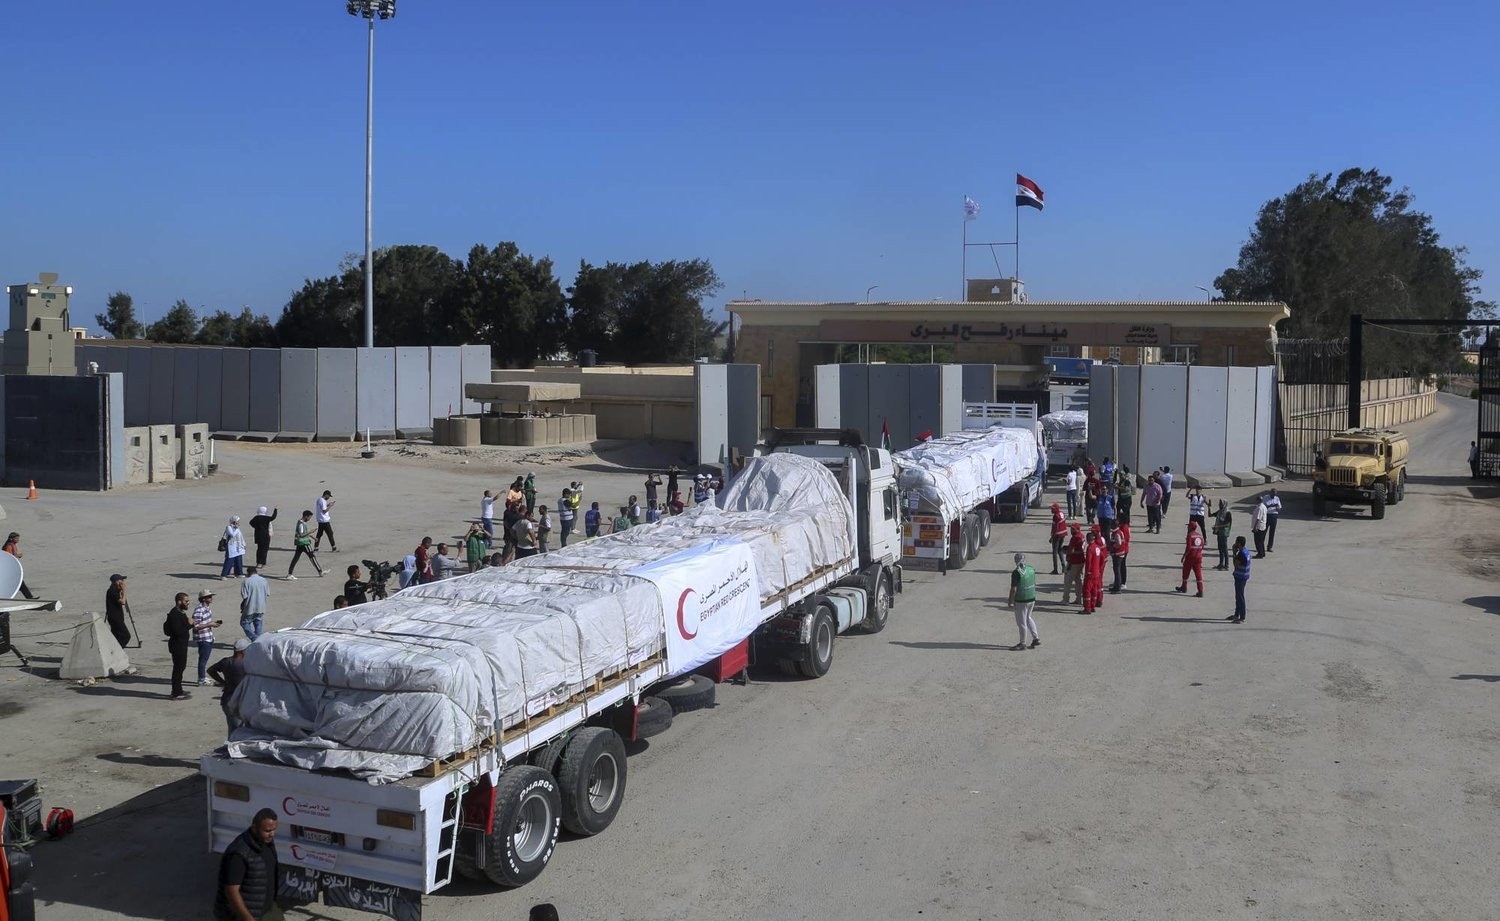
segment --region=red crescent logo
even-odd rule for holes
[[[293,797],[289,796],[284,798],[282,805],[282,810],[285,815],[290,816],[296,815],[295,802]]]
[[[289,847],[293,858],[299,861],[303,859],[300,846],[296,844],[294,844]]]
[[[683,591],[679,599],[677,611],[677,624],[679,628],[679,632],[684,640],[691,640],[695,638],[697,634],[696,629],[690,633],[685,622],[685,605],[686,601],[690,595],[696,594],[695,589],[689,588]]]

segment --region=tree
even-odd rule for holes
[[[473,247],[463,268],[461,290],[454,303],[451,328],[461,341],[490,343],[493,361],[498,364],[514,367],[531,365],[538,358],[551,358],[566,344],[568,322],[567,303],[549,257],[537,258],[521,253],[514,242],[502,242],[490,248],[480,244]]]
[[[137,339],[142,337],[143,327],[135,315],[132,296],[123,291],[116,291],[107,298],[106,312],[95,315],[96,323],[114,339]]]
[[[591,347],[607,360],[636,364],[682,362],[719,353],[715,343],[727,325],[716,321],[702,308],[702,301],[719,290],[722,284],[707,260],[629,263],[610,263],[598,268],[583,262],[570,292],[571,324],[570,344],[575,351]]]
[[[179,298],[161,319],[149,325],[145,331],[145,338],[154,342],[169,343],[191,343],[195,341],[199,326],[198,316],[185,300]]]
[[[281,347],[353,347],[363,344],[362,329],[362,286],[354,287],[347,269],[343,274],[315,280],[306,280],[302,288],[292,295],[275,324],[275,335]]]
[[[1456,320],[1489,315],[1494,305],[1477,299],[1480,271],[1465,264],[1466,249],[1442,246],[1430,215],[1410,209],[1414,197],[1404,188],[1392,192],[1392,180],[1376,171],[1355,168],[1338,174],[1312,175],[1287,194],[1264,204],[1236,263],[1214,281],[1227,300],[1287,302],[1292,314],[1280,334],[1294,338],[1332,339],[1346,336],[1350,314]],[[1461,326],[1366,336],[1366,376],[1394,373],[1424,375],[1448,367],[1458,350]]]
[[[204,317],[194,339],[198,344],[241,347],[271,347],[277,343],[275,330],[267,316],[253,314],[247,305],[237,316],[221,310]]]

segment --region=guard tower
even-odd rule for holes
[[[75,337],[70,328],[68,305],[73,287],[56,285],[58,274],[41,272],[37,281],[7,286],[10,310],[10,323],[5,335],[3,357],[0,373],[11,375],[75,376],[77,372],[75,354]]]

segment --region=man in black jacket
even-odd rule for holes
[[[221,861],[214,905],[215,921],[259,921],[275,906],[278,881],[278,860],[275,845],[275,835],[278,824],[276,811],[264,807],[256,813],[249,828],[238,836],[226,849]]]
[[[272,537],[272,522],[276,519],[279,509],[274,509],[267,515],[267,507],[262,506],[258,508],[256,515],[250,519],[249,524],[253,533],[253,540],[256,550],[256,565],[263,572],[266,566]]]
[[[192,625],[188,612],[190,607],[190,598],[188,594],[179,592],[175,598],[175,606],[167,612],[163,630],[168,642],[168,649],[172,659],[172,681],[171,700],[187,700],[190,696],[183,688],[183,675],[187,666],[188,650],[191,641]]]

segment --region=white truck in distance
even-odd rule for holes
[[[562,826],[581,836],[604,832],[619,810],[627,787],[626,743],[669,726],[671,712],[651,691],[707,680],[692,671],[753,648],[762,659],[814,678],[832,668],[835,635],[854,628],[882,630],[901,582],[894,468],[888,452],[858,444],[785,444],[749,462],[711,506],[506,566],[403,590],[388,599],[319,615],[301,627],[269,633],[252,645],[232,705],[244,723],[227,745],[203,757],[209,845],[222,852],[264,806],[277,810],[284,902],[357,908],[404,921],[420,921],[423,896],[449,884],[455,873],[504,887],[523,886],[546,869]]]
[[[1030,404],[965,404],[965,430],[927,441],[894,455],[905,515],[902,530],[902,559],[906,566],[947,570],[963,568],[989,542],[992,521],[1024,520],[1028,509],[1039,505],[1045,482],[1046,467],[1045,452],[1034,406]]]

